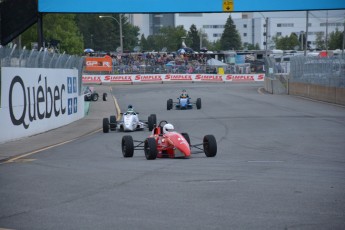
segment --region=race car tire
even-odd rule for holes
[[[92,102],[93,101],[97,101],[99,97],[98,93],[95,93],[91,95]]]
[[[191,145],[190,138],[188,134],[189,133],[181,133],[181,135],[185,138],[189,145]]]
[[[134,142],[132,136],[128,135],[126,135],[122,137],[121,145],[123,157],[127,158],[132,157],[133,157],[134,149]]]
[[[103,131],[104,133],[108,133],[109,131],[109,122],[108,118],[103,118]]]
[[[155,128],[154,127],[157,123],[157,121],[156,114],[151,114],[148,118],[148,125],[149,131],[151,131]]]
[[[103,101],[107,101],[107,93],[103,93]]]
[[[201,98],[197,98],[196,103],[196,105],[197,109],[201,109]]]
[[[156,144],[156,140],[153,138],[147,138],[145,141],[144,146],[145,156],[147,160],[153,160],[157,158],[157,153],[158,153]]]
[[[215,137],[212,135],[205,135],[203,139],[203,146],[204,152],[207,157],[215,157],[217,153],[217,143]]]
[[[116,117],[117,116],[114,115],[110,116],[110,130],[115,131],[116,129],[117,124]]]
[[[173,106],[173,100],[172,99],[168,99],[167,102],[167,110],[171,110]]]

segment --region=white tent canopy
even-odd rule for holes
[[[216,59],[212,58],[208,60],[207,59],[207,64],[211,66],[227,66],[227,64],[222,62]]]

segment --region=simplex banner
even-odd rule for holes
[[[126,84],[141,83],[153,83],[176,82],[231,82],[253,82],[264,81],[265,74],[136,74],[132,75],[82,75],[82,82],[85,83],[101,84],[102,83],[122,83]]]

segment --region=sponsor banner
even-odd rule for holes
[[[167,74],[165,75],[164,76],[163,82],[164,81],[175,81],[192,82],[194,78],[194,75],[192,74]]]
[[[141,83],[164,82],[245,82],[264,81],[265,74],[150,74],[140,74],[138,75],[84,75],[82,78],[83,83],[93,83],[97,84],[104,83]]]
[[[91,83],[98,84],[102,83],[102,76],[100,75],[83,75],[82,78],[82,82],[85,83]]]
[[[124,82],[131,83],[132,81],[132,79],[134,75],[106,75],[102,77],[103,81],[101,81],[105,83],[109,83],[120,82],[118,83]]]
[[[229,82],[229,81],[234,82],[249,82],[260,81],[264,81],[265,74],[227,74],[229,75],[225,75],[224,81]]]
[[[1,123],[0,136],[0,143],[40,133],[65,125],[82,118],[84,115],[84,109],[83,96],[79,96],[78,89],[78,70],[74,69],[53,69],[31,68],[25,68],[3,67],[1,70],[1,98],[0,119]]]
[[[112,61],[111,57],[107,56],[109,57],[86,57],[85,62],[86,65],[85,68],[86,71],[106,71],[111,72],[112,70]]]
[[[146,83],[161,82],[163,81],[164,75],[156,74],[151,74],[153,75],[149,74],[142,74],[137,75],[133,75],[135,76],[133,80],[133,82],[138,83]]]
[[[212,74],[196,74],[194,77],[194,81],[199,82],[223,82],[224,80],[224,76],[226,75]]]

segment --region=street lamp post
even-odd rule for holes
[[[122,31],[123,33],[122,28],[122,18],[120,13],[119,18],[119,22],[115,17],[111,16],[99,16],[99,18],[111,18],[115,20],[119,25],[120,33],[120,48],[122,53],[123,51],[123,36]]]

